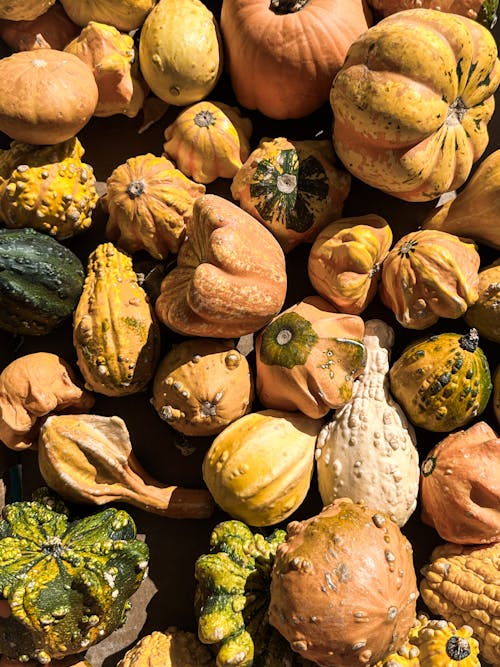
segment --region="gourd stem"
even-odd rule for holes
[[[292,13],[300,11],[303,7],[307,4],[308,0],[271,0],[270,9],[272,11],[276,14],[280,15]]]
[[[471,654],[471,650],[470,643],[466,638],[455,636],[453,636],[448,639],[446,646],[446,653],[452,661],[458,662],[465,659]]]
[[[468,333],[460,337],[459,342],[460,347],[465,350],[472,353],[477,349],[479,342],[479,337],[477,329],[473,328]]]

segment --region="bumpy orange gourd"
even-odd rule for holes
[[[368,0],[371,7],[384,16],[408,9],[423,8],[433,9],[462,15],[474,20],[478,20],[488,26],[492,25],[496,16],[495,12],[498,4],[498,0],[391,0]]]
[[[177,117],[164,131],[165,141],[163,148],[166,155],[174,161],[179,169],[187,176],[199,183],[208,184],[220,177],[225,178],[232,178],[247,158],[250,152],[249,142],[252,131],[252,123],[250,119],[242,116],[239,109],[220,102],[211,102],[206,100],[193,105],[182,111]]]
[[[318,296],[307,298],[284,311],[270,322],[257,336],[255,345],[256,353],[256,385],[259,398],[263,405],[270,408],[292,411],[297,410],[313,418],[323,417],[332,409],[340,408],[348,402],[352,395],[354,379],[363,371],[366,359],[365,348],[362,341],[364,334],[364,322],[359,316],[337,313],[330,304]]]
[[[223,0],[221,15],[221,27],[232,86],[239,104],[250,109],[256,109],[269,117],[279,119],[305,117],[326,102],[333,77],[341,66],[349,46],[371,23],[371,16],[362,0],[277,0],[271,3],[266,0]]]
[[[160,320],[174,331],[185,335],[221,338],[232,338],[255,332],[269,322],[281,309],[285,299],[287,283],[284,255],[279,244],[273,236],[261,223],[230,201],[217,195],[210,194],[197,198],[193,206],[193,217],[186,222],[187,236],[178,253],[177,265],[162,281],[160,294],[155,304],[155,310]]]
[[[61,50],[73,39],[78,35],[81,29],[68,18],[61,4],[57,3],[53,5],[37,18],[30,20],[10,20],[4,19],[0,20],[0,38],[14,51],[27,51],[42,48],[51,48]]]
[[[177,253],[185,236],[186,221],[191,218],[194,200],[205,193],[205,187],[192,181],[185,176],[165,157],[158,157],[149,153],[130,158],[123,164],[115,168],[107,180],[107,191],[101,202],[109,215],[106,230],[106,237],[122,248],[131,253],[144,249],[156,259],[164,259],[171,253]]]
[[[468,18],[431,9],[413,9],[391,15],[364,33],[349,49],[343,67],[333,81],[330,100],[334,115],[333,141],[336,152],[348,170],[365,183],[404,200],[427,201],[459,187],[466,181],[472,166],[483,153],[488,143],[487,125],[494,111],[494,94],[500,81],[500,68],[495,40],[488,29]]]
[[[143,637],[128,650],[116,667],[186,667],[190,665],[198,667],[215,667],[215,661],[208,647],[200,641],[194,633],[171,627],[162,632],[154,631],[150,634]]]
[[[343,218],[329,224],[319,232],[310,250],[308,260],[308,272],[311,283],[318,293],[344,313],[361,314],[376,295],[382,263],[390,249],[393,237],[392,230],[383,218],[374,214],[362,216]]]
[[[383,303],[393,311],[399,323],[406,328],[417,329],[424,329],[436,323],[440,317],[456,319],[462,316],[470,305],[478,300],[478,290],[480,257],[474,242],[443,232],[428,230],[417,230],[402,237],[389,252],[383,263],[380,287],[380,295]]]

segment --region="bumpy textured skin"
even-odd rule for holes
[[[233,341],[196,338],[174,345],[161,361],[155,373],[153,388],[152,404],[162,419],[175,429],[187,435],[213,435],[219,433],[230,423],[250,411],[253,398],[253,377],[247,359],[235,347]]]
[[[473,636],[473,628],[467,625],[457,628],[454,624],[443,619],[430,619],[415,632],[411,632],[410,642],[419,649],[419,661],[420,667],[480,667],[479,656],[479,643]]]
[[[406,347],[400,356],[392,365],[389,373],[391,390],[396,399],[402,406],[407,416],[413,424],[431,431],[440,432],[450,432],[465,425],[484,411],[492,391],[491,375],[487,359],[480,347],[477,347],[478,339],[477,332],[472,328],[469,334],[443,333],[418,340]]]
[[[360,317],[336,312],[330,304],[319,296],[309,297],[285,310],[268,324],[257,336],[255,341],[256,367],[256,386],[259,399],[265,407],[290,411],[299,410],[313,419],[324,417],[330,410],[340,408],[351,399],[354,381],[365,367],[366,353],[363,343],[364,323]]]
[[[60,240],[71,237],[85,230],[91,225],[93,212],[98,200],[95,177],[91,166],[83,162],[84,149],[78,139],[75,137],[53,146],[35,146],[15,141],[11,145],[9,149],[0,151],[0,218],[8,229],[30,227],[51,235]]]
[[[373,667],[420,667],[419,657],[420,649],[411,642],[417,634],[428,622],[428,616],[420,612],[416,617],[405,642],[394,652],[388,654],[381,660],[376,663]]]
[[[393,311],[398,321],[403,327],[413,329],[425,329],[436,323],[440,317],[456,319],[464,315],[468,307],[478,300],[478,292],[480,257],[475,243],[468,239],[463,239],[447,232],[428,230],[418,230],[401,237],[385,258],[382,269],[382,277],[380,285],[380,296],[384,304]]]
[[[299,654],[323,667],[357,667],[375,663],[404,644],[415,617],[417,590],[410,543],[389,516],[377,510],[344,498],[337,500],[315,516],[300,522],[295,521],[288,524],[286,541],[277,548],[272,574],[269,621],[290,643]]]
[[[107,191],[101,201],[109,216],[106,228],[106,237],[128,252],[133,253],[140,250],[145,250],[154,258],[163,260],[171,253],[177,253],[185,236],[186,221],[191,218],[194,200],[205,193],[205,187],[190,180],[165,157],[159,157],[149,154],[129,158],[125,163],[115,168],[107,180]]]
[[[71,21],[64,11],[63,6],[58,3],[52,5],[48,10],[35,19],[18,21],[4,19],[0,21],[0,38],[14,51],[35,50],[41,48],[51,48],[62,50],[73,39],[78,35],[80,28]]]
[[[165,141],[163,147],[165,154],[172,159],[183,173],[197,182],[207,184],[219,178],[233,178],[250,153],[250,139],[252,131],[252,123],[249,118],[242,116],[239,109],[220,102],[212,102],[206,100],[193,105],[182,111],[172,123],[164,131]]]
[[[83,27],[87,25],[90,21],[96,21],[113,26],[123,32],[129,32],[140,27],[155,4],[155,0],[121,0],[118,2],[115,0],[86,0],[82,3],[81,0],[61,0],[61,3],[69,17],[77,24]]]
[[[215,527],[210,537],[210,552],[199,557],[195,565],[196,590],[195,597],[195,606],[198,618],[198,635],[201,641],[213,647],[217,654],[216,661],[218,667],[304,667],[313,664],[303,660],[291,650],[286,641],[268,623],[267,617],[271,572],[277,547],[285,538],[285,530],[277,529],[267,536],[253,531],[241,521],[232,520],[222,522]]]
[[[485,546],[467,546],[448,543],[439,546],[433,551],[429,562],[421,570],[422,575],[420,590],[423,602],[433,614],[446,619],[457,627],[465,625],[471,627],[479,645],[480,654],[484,661],[497,666],[500,661],[500,635],[498,629],[498,620],[500,615],[499,604],[495,594],[498,585],[500,553],[500,542]]]
[[[31,658],[43,663],[81,652],[102,639],[123,624],[130,604],[129,599],[146,575],[149,555],[147,545],[137,539],[134,522],[126,512],[112,508],[80,519],[70,520],[67,515],[36,501],[11,503],[4,508],[0,525],[0,587],[10,609],[10,616],[0,618],[0,650],[5,656],[23,661]]]
[[[155,631],[139,640],[125,655],[119,662],[116,667],[215,667],[215,661],[209,649],[199,641],[195,634],[175,628],[169,628],[163,632]]]
[[[100,117],[105,117],[122,113],[129,117],[135,117],[142,107],[147,92],[147,88],[141,76],[133,39],[129,34],[122,33],[113,26],[94,21],[90,21],[82,30],[78,36],[68,44],[64,50],[77,56],[92,69],[99,91],[98,103],[93,115]]]
[[[389,391],[389,366],[390,352],[395,340],[393,329],[380,320],[367,320],[365,327],[364,343],[367,357],[364,371],[354,383],[352,398],[321,431],[318,437],[316,455],[319,491],[325,506],[340,497],[348,497],[355,501],[362,501],[388,514],[400,526],[404,525],[416,508],[419,483],[419,462],[414,429],[408,422],[401,407],[396,403]]]
[[[160,295],[155,303],[155,309],[160,321],[180,334],[221,338],[234,338],[257,331],[270,321],[281,309],[286,295],[287,280],[284,254],[275,238],[262,224],[235,204],[220,196],[210,194],[197,198],[193,206],[193,217],[186,222],[187,238],[179,250],[176,267],[162,280]]]
[[[492,264],[483,268],[479,273],[478,296],[477,300],[465,313],[464,318],[468,325],[477,329],[481,337],[486,338],[496,343],[500,343],[500,259]]]
[[[343,66],[333,83],[330,99],[335,118],[333,139],[336,152],[349,171],[365,183],[404,200],[413,201],[428,201],[459,187],[466,181],[472,166],[483,153],[488,143],[487,125],[494,111],[494,93],[500,81],[500,68],[495,40],[488,29],[468,18],[431,9],[412,9],[388,16],[366,32],[350,46]]]
[[[477,422],[466,430],[456,431],[448,435],[430,450],[421,467],[421,494],[422,520],[435,528],[443,540],[461,544],[482,544],[500,541],[500,440],[493,429],[484,422]]]
[[[312,419],[298,412],[287,412],[275,410],[263,410],[248,414],[231,423],[213,441],[205,456],[202,468],[204,480],[216,503],[231,516],[253,526],[271,526],[283,521],[299,507],[305,498],[309,489],[314,465],[314,450],[317,435],[322,424],[321,420]]]
[[[197,102],[208,96],[215,86],[221,74],[223,65],[223,55],[222,42],[217,22],[211,11],[199,0],[171,0],[167,2],[157,2],[142,26],[139,44],[139,51],[141,70],[144,77],[151,90],[161,99],[170,104],[183,106]]]
[[[6,0],[0,9],[0,19],[6,19],[14,21],[18,21],[33,20],[46,12],[54,4],[55,0]]]
[[[242,208],[259,220],[275,235],[286,253],[302,242],[312,242],[321,229],[341,216],[344,202],[350,192],[351,178],[347,171],[339,167],[329,141],[325,140],[290,141],[282,136],[271,140],[262,140],[235,175],[231,187],[232,197],[237,200]]]
[[[344,313],[357,314],[363,312],[376,295],[382,264],[392,244],[393,238],[392,231],[386,220],[375,214],[343,218],[329,224],[321,230],[314,241],[308,256],[308,274],[312,285],[318,293]]]
[[[94,396],[80,386],[72,369],[66,361],[54,354],[46,352],[36,352],[17,358],[6,366],[0,374],[0,440],[11,449],[21,450],[33,445],[37,439],[41,418],[50,413],[68,410],[75,412],[89,412],[94,402]]]
[[[496,12],[498,5],[498,0],[369,0],[369,4],[378,12],[385,16],[401,11],[410,9],[421,8],[434,9],[446,12],[462,15],[474,20],[478,20],[488,27],[492,26],[496,17]]]
[[[73,341],[76,349],[78,365],[89,388],[109,396],[117,396],[135,393],[144,389],[153,376],[159,356],[159,327],[147,295],[138,282],[137,276],[133,269],[131,257],[117,248],[111,243],[101,243],[89,256],[84,288],[74,314],[73,331]]]
[[[81,294],[84,281],[84,270],[79,258],[71,251],[53,238],[29,228],[11,230],[7,229],[0,229],[0,327],[14,334],[27,335],[45,335],[73,313]]]
[[[496,150],[482,161],[464,187],[455,198],[450,199],[441,206],[432,210],[424,220],[422,225],[423,229],[434,229],[469,238],[500,251],[500,231],[497,222],[497,212],[500,205],[500,150]]]

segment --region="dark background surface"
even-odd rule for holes
[[[135,638],[172,625],[194,631],[196,624],[193,610],[194,580],[193,571],[196,558],[207,551],[211,529],[218,522],[229,517],[219,510],[210,519],[185,521],[167,519],[124,505],[136,522],[138,533],[143,534],[150,549],[150,578],[134,601],[134,607],[124,630],[89,651],[94,667],[103,661],[107,667],[114,665]],[[201,463],[211,440],[207,438],[183,438],[158,417],[150,403],[151,391],[150,387],[143,393],[117,399],[97,395],[93,413],[104,415],[118,415],[124,419],[129,430],[134,451],[144,467],[162,483],[193,487],[202,486]],[[149,152],[161,155],[164,129],[177,115],[180,109],[172,106],[164,117],[142,134],[137,133],[142,121],[141,113],[134,119],[118,116],[93,119],[78,135],[85,150],[84,160],[92,166],[98,181],[104,182],[114,169],[131,157]],[[396,239],[417,228],[436,203],[408,203],[374,190],[353,178],[351,191],[344,208],[344,216],[378,213],[388,221]],[[0,370],[18,356],[41,350],[59,354],[77,371],[75,351],[73,347],[71,322],[67,321],[49,336],[20,338],[0,331]],[[253,121],[252,149],[262,137],[284,136],[290,139],[327,138],[331,135],[332,114],[328,104],[317,112],[301,121],[272,121],[255,112],[245,112]],[[377,298],[362,315],[365,320],[375,317],[383,319],[396,329],[396,341],[391,358],[396,359],[408,343],[417,338],[444,331],[465,332],[469,328],[463,320],[442,320],[435,326],[420,332],[403,329]],[[309,246],[303,244],[287,255],[287,266],[289,285],[285,308],[314,292],[308,280],[307,261]],[[435,531],[421,523],[418,508],[403,530],[412,542],[417,572],[440,540]],[[21,465],[24,497],[28,499],[31,491],[43,482],[38,471],[36,452],[27,451],[17,454],[3,448],[4,467]],[[80,257],[85,267],[88,253],[104,240],[105,216],[99,205],[94,212],[92,228],[80,236],[63,242]],[[306,501],[289,520],[309,517],[322,509],[315,476]],[[416,429],[421,460],[444,435]],[[224,73],[209,99],[235,104],[227,77]],[[500,147],[500,110],[490,122],[490,142],[484,157]],[[499,361],[499,347],[483,339],[480,345],[487,355],[493,372]],[[207,187],[207,191],[230,198],[230,180],[219,180]],[[136,270],[146,271],[156,264],[140,252],[134,259]],[[179,338],[162,327],[163,355]],[[497,258],[499,253],[479,245],[483,267]],[[481,418],[497,429],[491,403]],[[10,499],[19,499],[11,481]],[[207,3],[218,18],[219,6]],[[0,136],[0,141],[4,147],[8,144],[6,137]],[[494,32],[498,43],[500,33],[498,25]],[[256,400],[252,410],[261,409]],[[193,451],[187,456],[186,444]],[[76,508],[83,513],[90,509]]]

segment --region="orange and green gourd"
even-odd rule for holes
[[[132,518],[124,511],[113,508],[72,520],[62,502],[54,500],[49,493],[45,499],[42,493],[37,493],[38,500],[17,502],[5,505],[0,522],[0,589],[11,613],[0,616],[0,652],[6,657],[24,662],[33,659],[43,664],[66,656],[78,654],[99,641],[124,624],[130,604],[129,599],[146,575],[149,556],[148,546],[136,538],[136,529]]]

